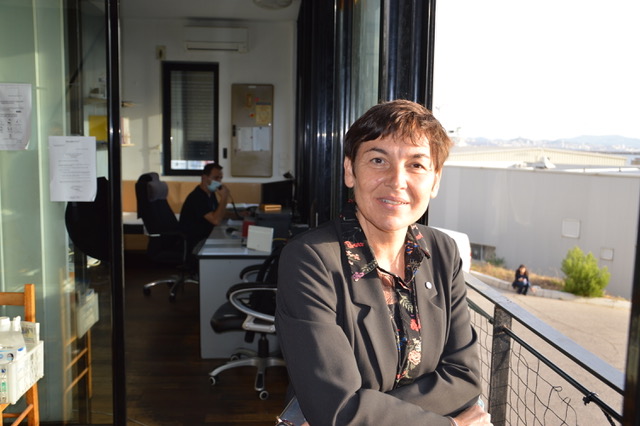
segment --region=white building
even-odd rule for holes
[[[528,147],[524,148],[514,147],[487,147],[481,148],[469,146],[471,147],[457,147],[452,150],[448,160],[449,164],[461,162],[472,162],[476,164],[480,162],[497,162],[514,165],[541,165],[545,159],[552,164],[556,165],[624,167],[629,162],[625,156],[584,151],[538,147]]]
[[[474,257],[495,251],[495,257],[504,259],[506,267],[513,269],[524,263],[532,273],[562,277],[561,264],[569,249],[578,246],[586,253],[591,252],[598,260],[600,267],[606,266],[611,274],[610,285],[604,290],[609,294],[631,299],[640,203],[640,169],[627,167],[594,168],[559,168],[512,167],[497,166],[495,162],[488,166],[482,162],[446,163],[438,197],[430,204],[429,221],[430,225],[457,230],[468,234],[474,251]]]

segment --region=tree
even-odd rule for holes
[[[569,250],[565,258],[562,262],[562,271],[566,276],[564,290],[578,296],[593,297],[601,297],[604,293],[604,288],[608,285],[610,278],[610,274],[607,267],[599,268],[596,259],[591,252],[586,254],[577,246]]]

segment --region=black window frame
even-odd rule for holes
[[[214,129],[213,136],[213,149],[211,161],[218,163],[219,157],[219,64],[215,62],[195,62],[173,61],[162,61],[162,120],[163,174],[170,176],[199,176],[202,172],[202,167],[196,168],[176,168],[172,167],[171,110],[172,105],[171,98],[171,76],[173,71],[203,71],[212,72],[213,84],[213,112],[211,117]]]

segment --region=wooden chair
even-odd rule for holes
[[[28,421],[28,426],[39,426],[40,422],[39,415],[38,388],[36,382],[26,393],[26,407],[21,413],[4,413],[4,409],[11,404],[0,404],[0,425],[5,418],[15,418],[14,422],[10,425],[19,425],[26,417]],[[0,292],[0,305],[20,306],[24,306],[24,321],[36,322],[35,314],[36,310],[35,297],[35,289],[34,284],[26,284],[23,292]]]

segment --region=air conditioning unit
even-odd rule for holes
[[[247,28],[227,27],[200,27],[190,26],[185,28],[184,34],[185,48],[189,51],[231,51],[243,53],[247,52]]]

